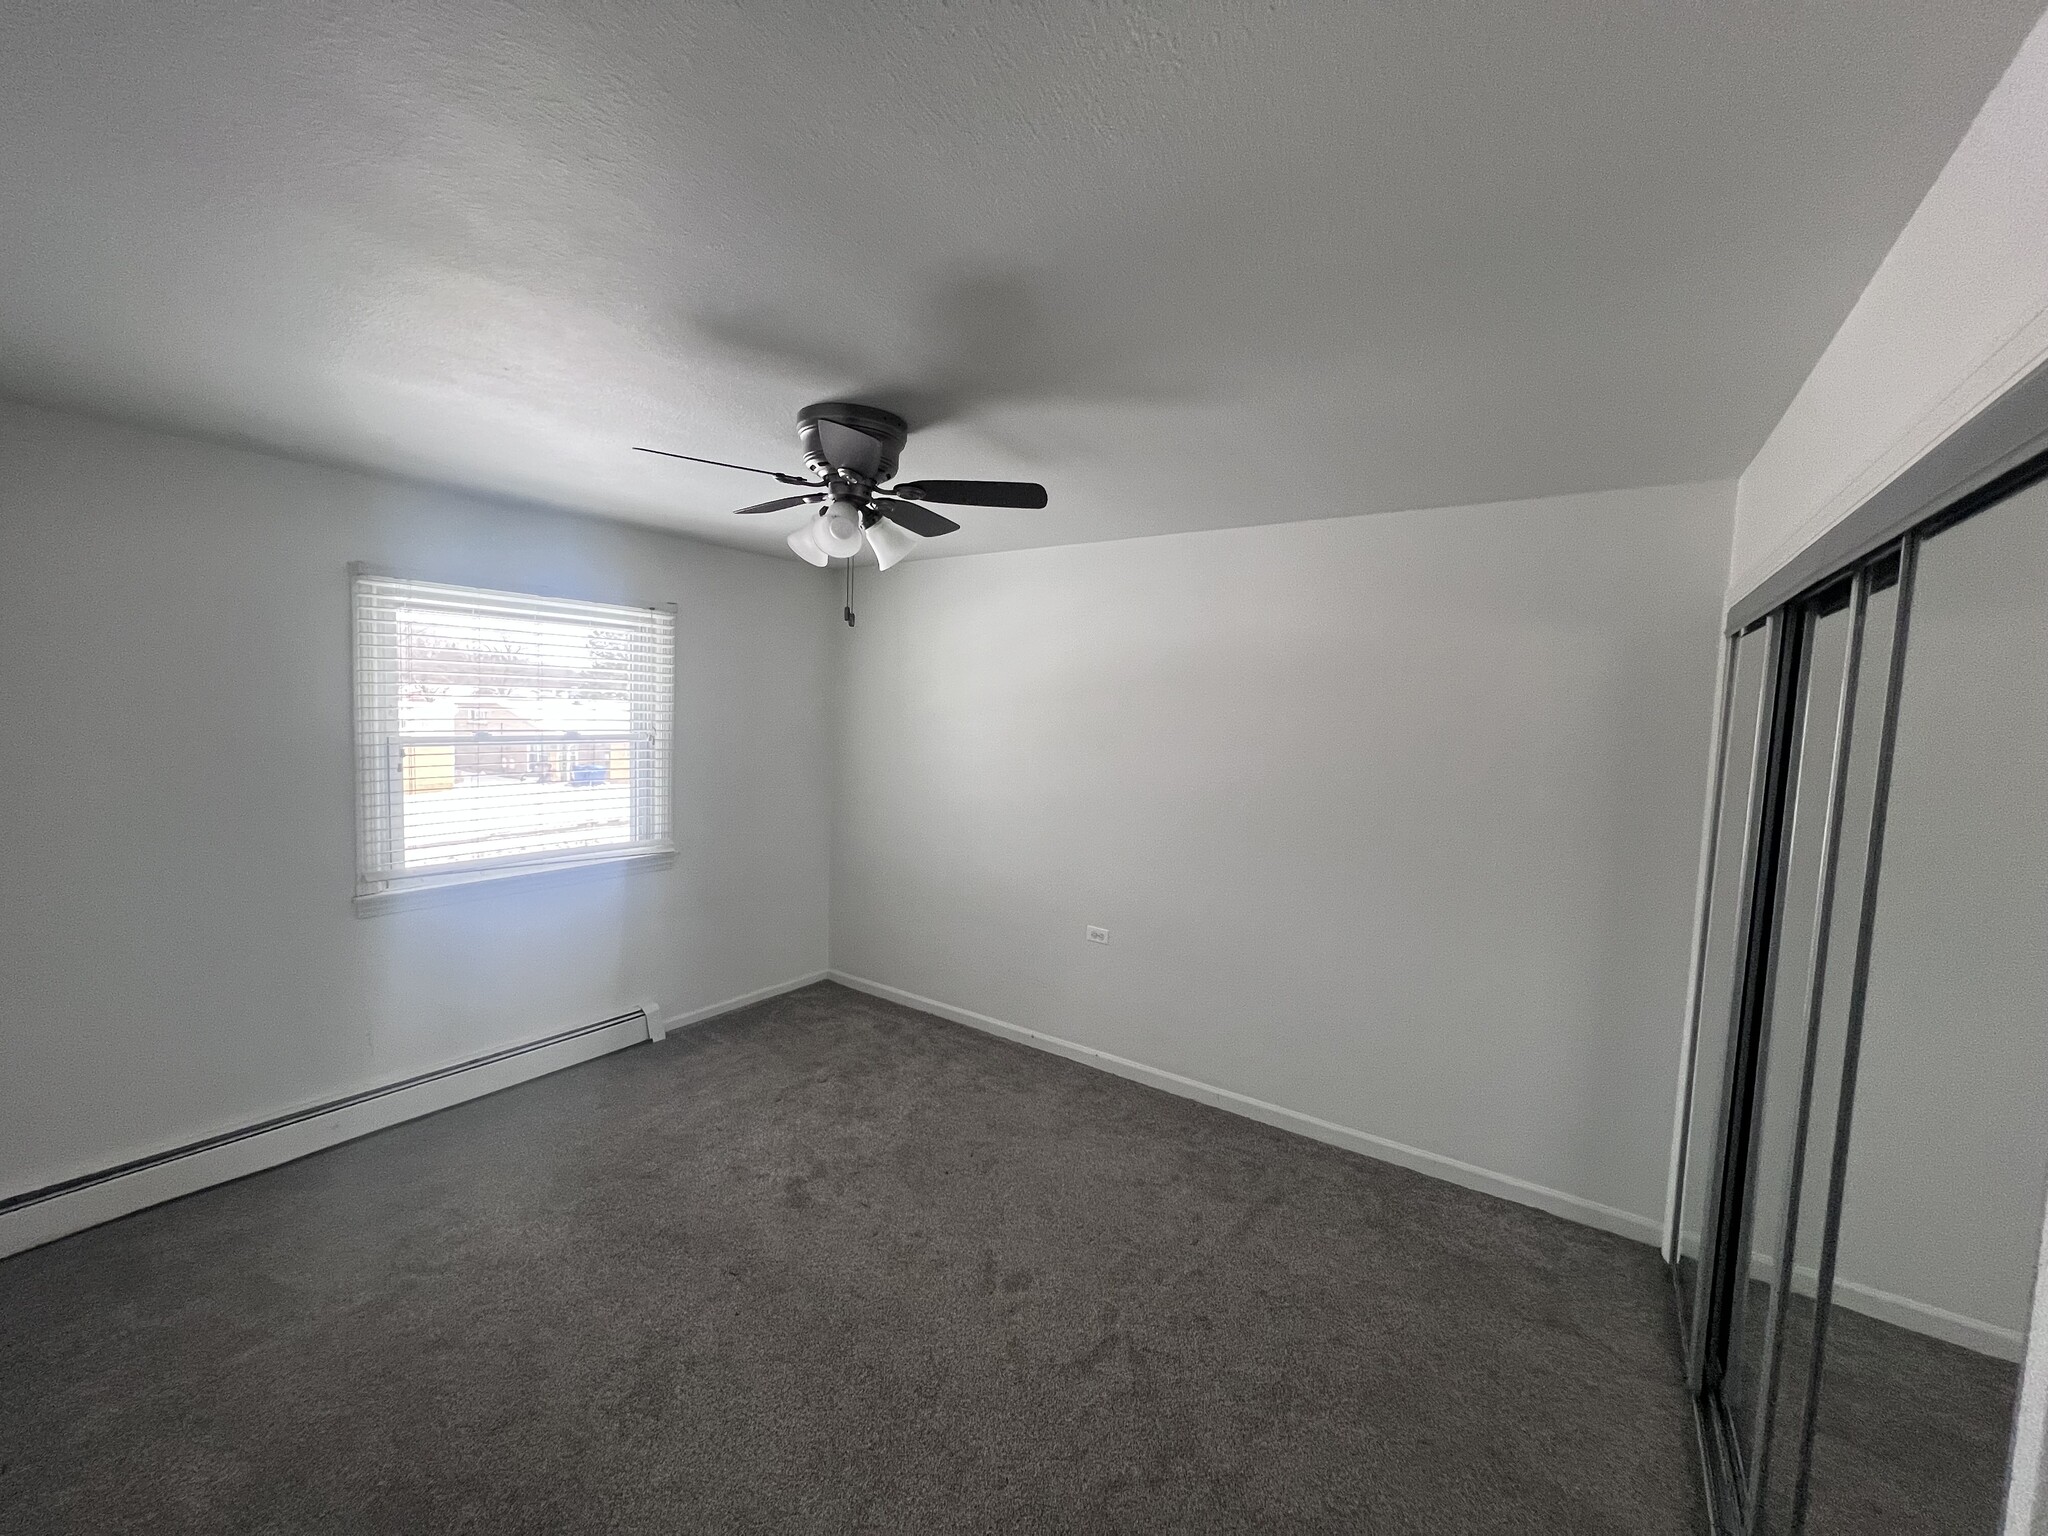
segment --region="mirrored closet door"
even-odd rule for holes
[[[2015,480],[1880,549],[1730,638],[1692,1006],[1692,1037],[1670,1259],[1717,1526],[1727,1532],[1996,1532],[2048,1173],[2048,482]]]

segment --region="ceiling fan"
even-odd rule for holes
[[[901,415],[859,403],[831,401],[809,405],[798,412],[798,439],[813,479],[647,447],[638,451],[771,476],[785,484],[805,488],[802,494],[737,509],[739,515],[771,513],[802,505],[823,504],[788,540],[791,550],[810,563],[823,568],[831,558],[857,555],[864,539],[883,571],[899,561],[922,539],[954,532],[960,525],[919,502],[1038,509],[1049,504],[1044,486],[1026,482],[931,480],[884,485],[895,473],[909,427]]]

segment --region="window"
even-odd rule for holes
[[[672,851],[669,773],[675,615],[668,609],[626,607],[396,579],[358,571],[353,581],[356,733],[360,808],[359,897]]]

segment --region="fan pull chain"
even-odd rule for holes
[[[854,599],[854,572],[855,558],[849,557],[846,562],[846,596],[843,614],[846,624],[852,628],[856,622],[856,617],[853,605]]]

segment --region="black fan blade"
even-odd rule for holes
[[[906,501],[883,498],[878,498],[871,503],[871,510],[911,532],[927,538],[936,537],[956,530],[961,526],[943,515]]]
[[[746,466],[663,450],[637,446],[633,450],[651,454],[770,476],[785,484],[807,486],[817,486],[817,482],[789,474]]]
[[[1033,483],[985,481],[929,480],[894,486],[892,494],[918,500],[952,504],[1041,509],[1048,505],[1047,491],[1043,486]]]
[[[804,495],[780,499],[735,510],[735,515],[745,515],[771,513],[824,499],[814,495]]]

